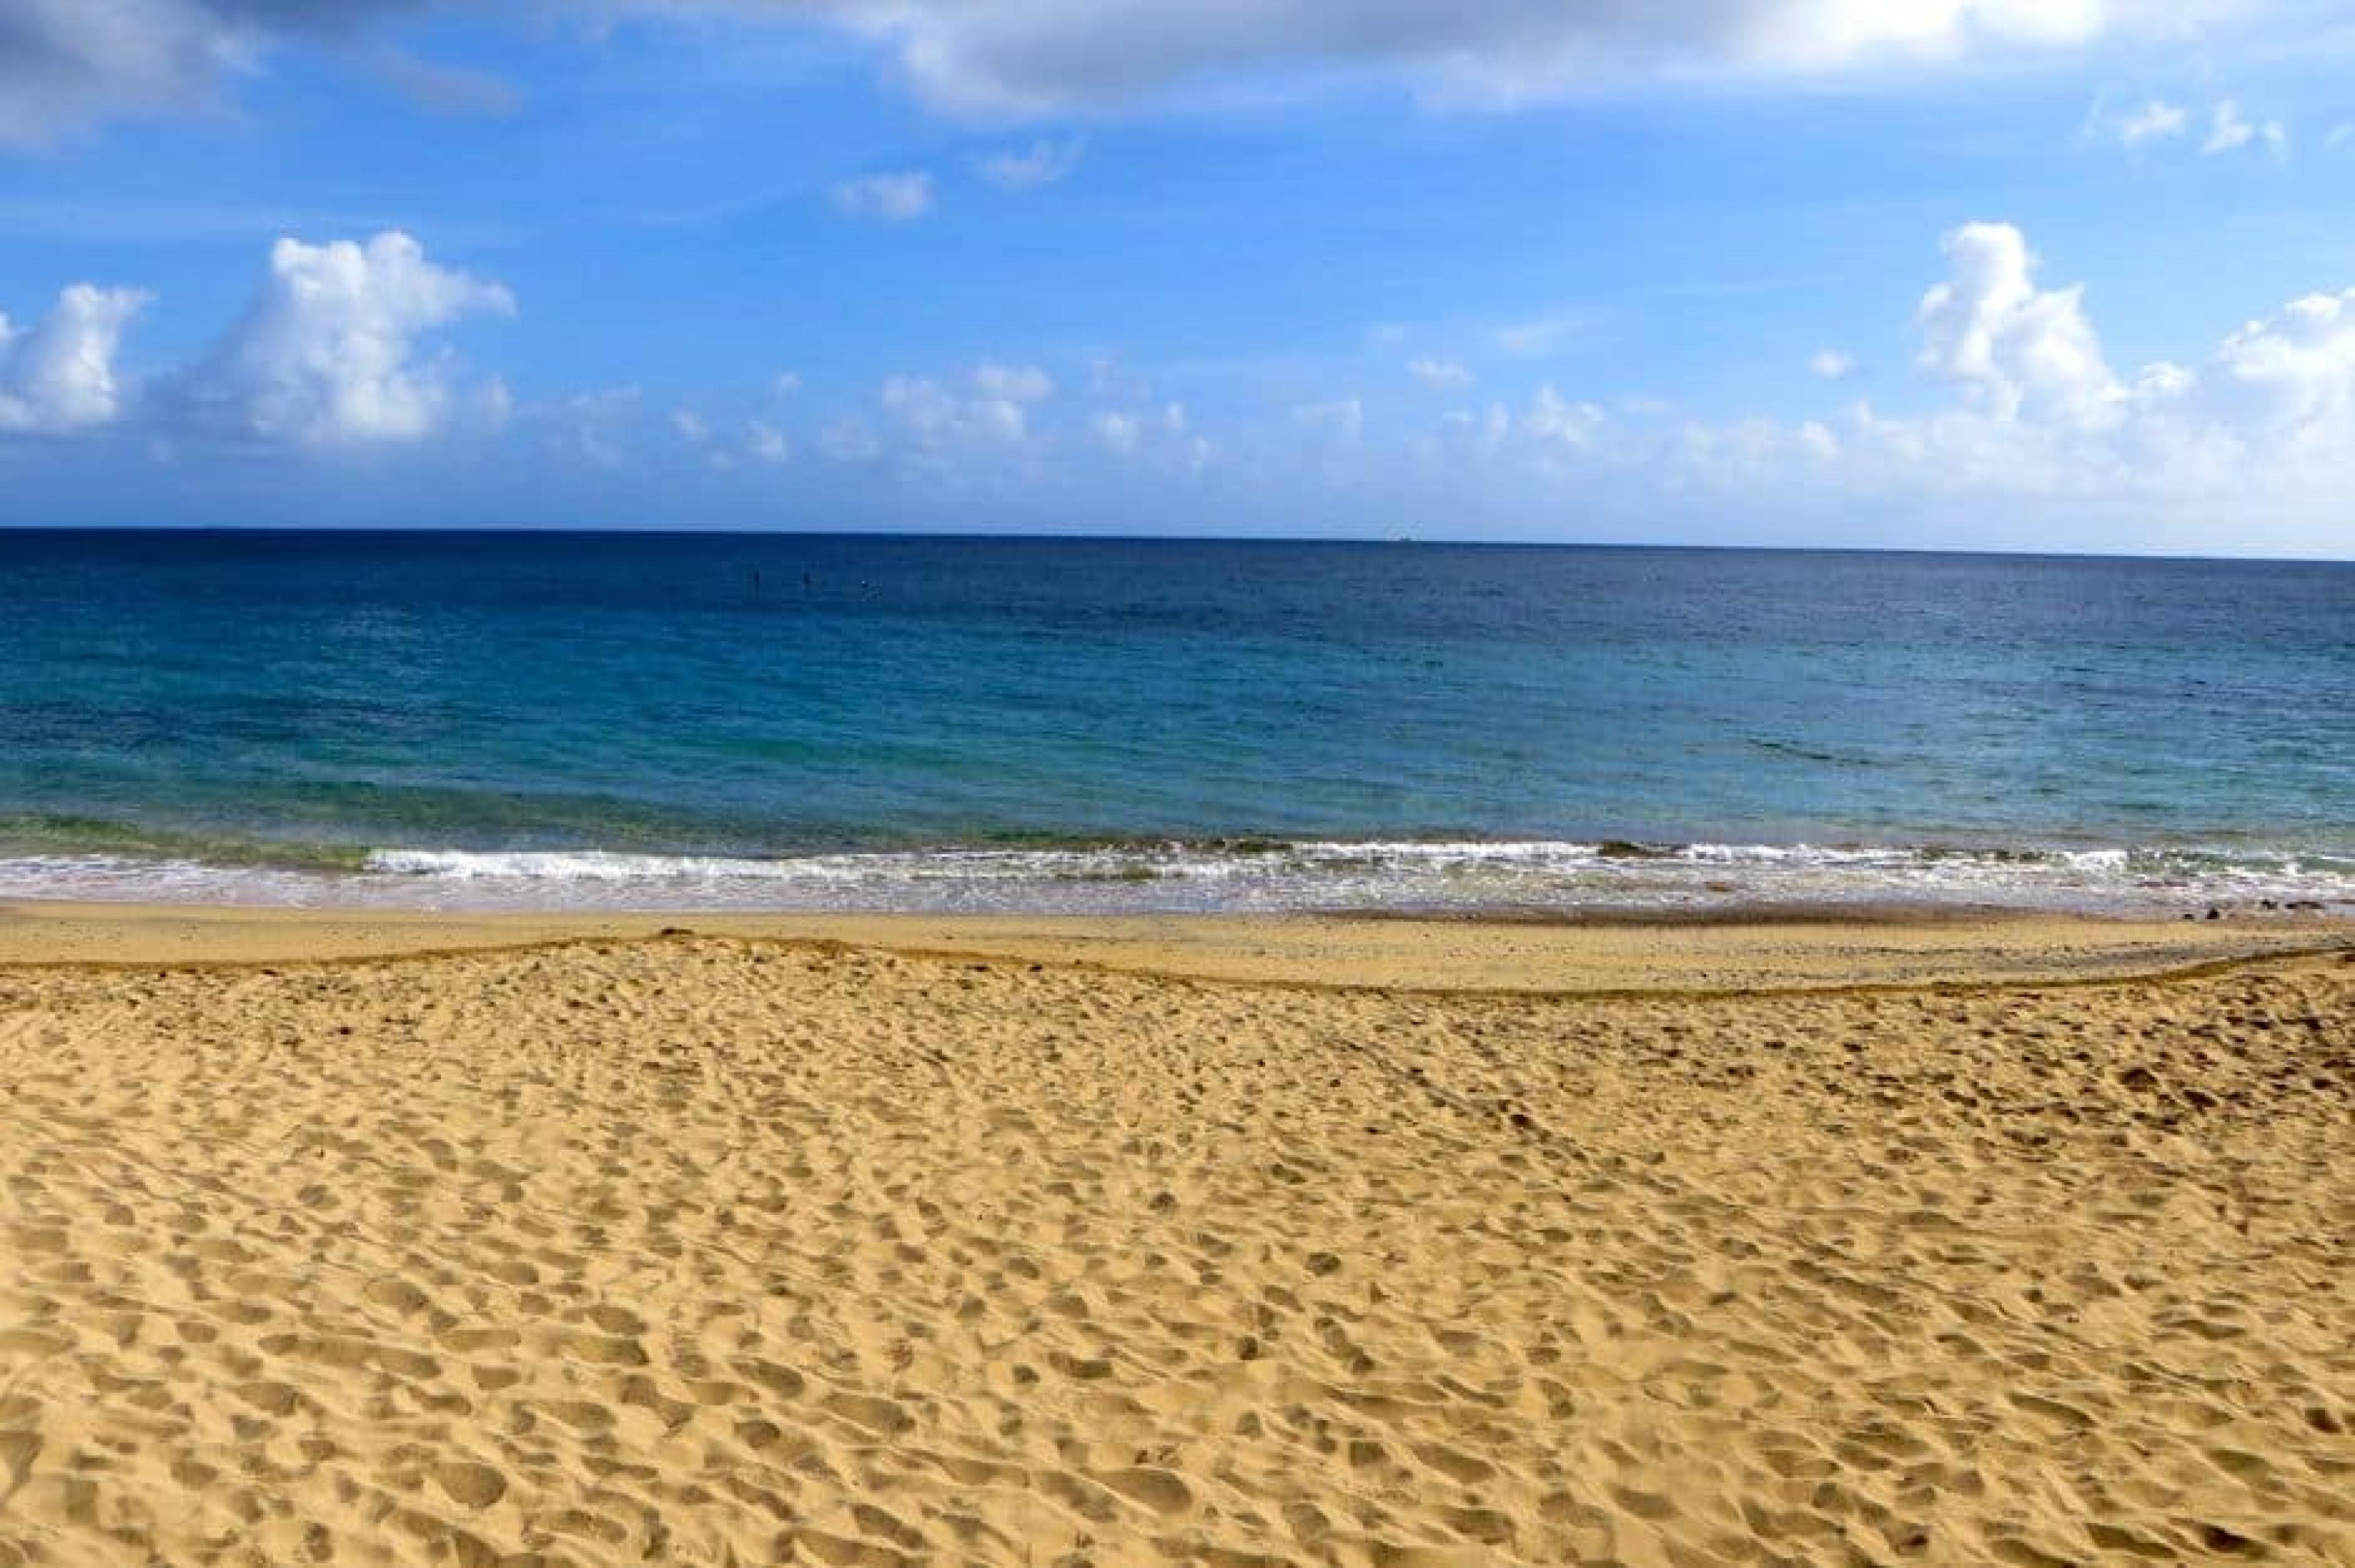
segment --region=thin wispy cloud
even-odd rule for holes
[[[1567,312],[1505,323],[1491,329],[1491,338],[1497,348],[1508,355],[1519,357],[1538,357],[1553,353],[1573,343],[1591,329],[1593,318],[1585,313]]]
[[[2210,133],[2201,148],[2204,155],[2212,155],[2239,150],[2258,142],[2277,158],[2287,155],[2288,139],[2286,124],[2276,118],[2258,122],[2246,116],[2236,100],[2227,99],[2218,102],[2212,113]]]
[[[507,119],[522,112],[524,96],[513,81],[489,71],[441,63],[390,45],[379,45],[357,55],[364,67],[421,110],[442,115]]]
[[[1346,443],[1355,443],[1362,437],[1365,421],[1363,402],[1359,397],[1349,397],[1299,405],[1290,410],[1291,417],[1297,425],[1331,440]]]
[[[766,421],[748,421],[745,431],[744,450],[747,456],[756,462],[772,465],[783,464],[791,460],[793,451],[791,440],[782,428]]]
[[[837,208],[852,217],[892,222],[911,221],[928,214],[933,203],[933,180],[927,171],[909,171],[875,174],[841,182],[833,187],[832,195]]]
[[[2181,137],[2188,130],[2189,117],[2185,110],[2179,106],[2153,99],[2120,117],[2115,125],[2116,137],[2125,146],[2133,147],[2158,140]]]
[[[1061,182],[1078,168],[1084,154],[1084,144],[1075,139],[1059,142],[1040,139],[1022,150],[995,153],[979,159],[976,167],[984,179],[999,188],[1011,191],[1029,191]]]

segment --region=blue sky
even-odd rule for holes
[[[1212,0],[1183,8],[1141,0],[548,0],[537,6],[301,0],[0,0],[0,523],[865,528],[1508,538],[2355,555],[2355,5],[2125,0]]]

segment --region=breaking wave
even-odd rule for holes
[[[1729,912],[1774,906],[1907,906],[2156,913],[2222,907],[2355,913],[2355,851],[2194,848],[1913,846],[1410,839],[1344,840],[1243,838],[879,849],[760,857],[630,853],[607,850],[389,848],[363,851],[198,856],[92,847],[0,858],[0,896],[422,908],[1087,913],[1315,912]]]

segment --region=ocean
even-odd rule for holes
[[[0,895],[411,907],[1120,912],[1333,910],[1600,912],[1865,903],[2167,912],[2297,906],[2355,913],[2355,565],[1897,554],[1388,544],[640,534],[0,531]]]

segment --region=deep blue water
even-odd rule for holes
[[[432,902],[1149,908],[1700,902],[1860,897],[2072,905],[2355,898],[2355,566],[1878,554],[1377,545],[643,535],[0,532],[0,891]]]

